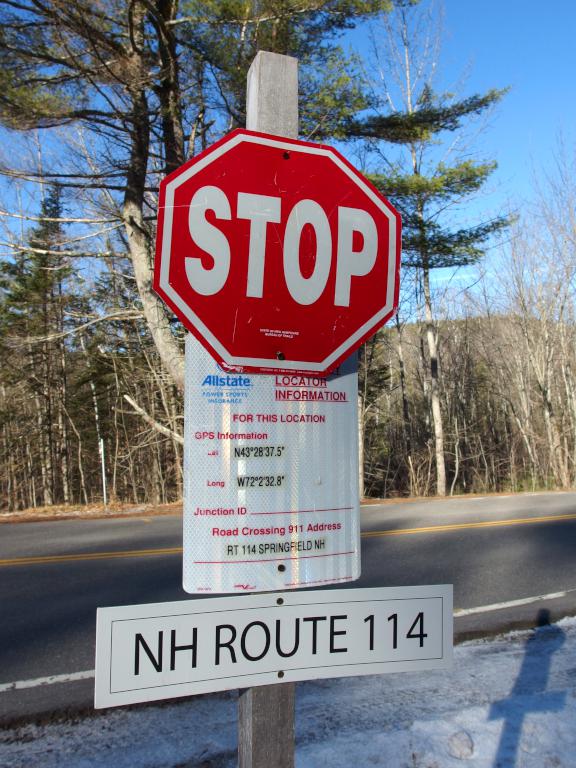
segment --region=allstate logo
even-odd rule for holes
[[[202,382],[203,387],[235,388],[244,389],[249,388],[253,385],[249,377],[241,375],[233,375],[226,373],[218,366],[219,371],[220,371],[226,375],[207,375]]]

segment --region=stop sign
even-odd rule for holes
[[[332,147],[237,129],[165,178],[160,186],[154,289],[224,368],[235,371],[328,373],[389,319],[398,302],[401,222],[399,214],[381,194]]]

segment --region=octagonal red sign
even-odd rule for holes
[[[332,147],[238,129],[164,179],[160,191],[154,289],[225,369],[267,372],[305,372],[325,375],[384,324],[398,305],[401,224],[399,214],[379,192]]]

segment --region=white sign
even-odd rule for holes
[[[186,375],[184,445],[184,589],[191,593],[222,593],[281,590],[353,581],[360,576],[360,535],[358,481],[357,379],[356,357],[345,362],[335,374],[327,378],[299,374],[253,375],[224,372],[191,334],[186,339]]]
[[[411,587],[331,590],[237,596],[188,601],[97,609],[95,707],[100,708],[274,683],[334,677],[446,668],[451,665],[453,637],[452,585]]]

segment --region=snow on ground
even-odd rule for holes
[[[378,766],[393,768],[454,768],[465,765],[481,768],[576,768],[576,618],[571,618],[533,631],[512,633],[495,639],[469,642],[456,647],[453,671],[410,673],[306,682],[298,685],[296,723],[297,741],[296,768],[360,768]],[[83,720],[0,730],[0,766],[6,768],[231,768],[236,765],[236,696],[232,693],[188,699],[179,703],[112,710]]]

